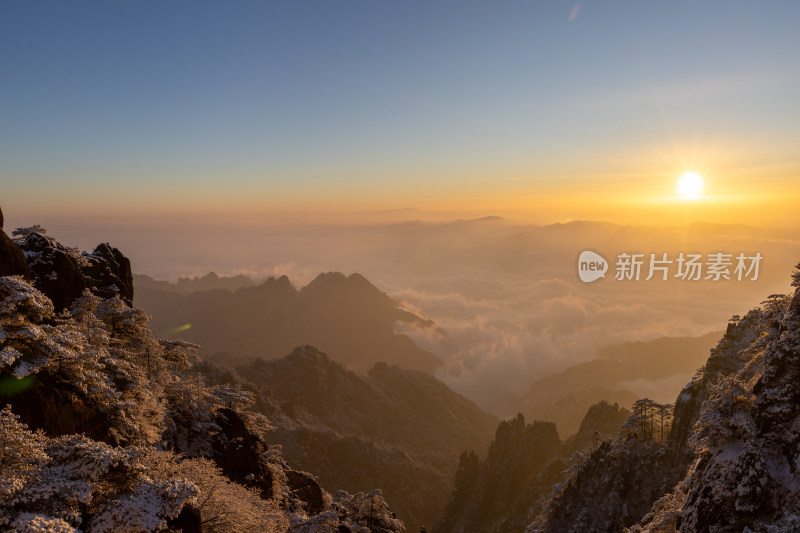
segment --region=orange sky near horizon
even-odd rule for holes
[[[800,203],[800,178],[765,177],[759,180],[743,178],[743,172],[726,175],[700,172],[705,184],[702,198],[691,200],[680,199],[677,189],[679,172],[654,174],[645,178],[634,176],[565,176],[555,179],[499,179],[465,183],[458,187],[435,182],[424,188],[410,186],[382,192],[380,185],[327,190],[324,186],[299,196],[295,191],[269,191],[259,187],[222,189],[201,185],[191,190],[150,192],[146,190],[124,192],[116,201],[110,201],[111,191],[97,191],[97,197],[69,198],[66,189],[62,195],[51,195],[52,200],[18,194],[4,195],[6,219],[15,224],[28,225],[43,219],[66,222],[156,224],[160,221],[191,224],[232,224],[245,223],[268,226],[272,224],[366,224],[418,220],[437,221],[498,216],[522,223],[540,224],[561,223],[576,220],[598,220],[619,224],[642,225],[672,225],[699,222],[737,224],[788,229],[800,229],[797,207]]]

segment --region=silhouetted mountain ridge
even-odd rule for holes
[[[224,276],[220,276],[214,272],[210,272],[203,276],[189,277],[181,277],[174,283],[156,280],[149,276],[141,274],[134,274],[133,277],[137,288],[142,288],[147,287],[169,291],[173,291],[185,293],[207,290],[224,289],[232,292],[244,287],[250,287],[256,285],[254,281],[248,277],[243,275],[237,275],[229,277]]]
[[[301,290],[295,289],[287,277],[271,278],[256,286],[239,288],[234,292],[221,289],[198,291],[185,294],[150,286],[137,290],[137,303],[151,314],[154,329],[200,344],[206,354],[222,352],[237,356],[277,358],[289,353],[297,346],[309,344],[317,347],[337,361],[364,372],[381,361],[431,373],[439,363],[434,355],[418,348],[408,337],[394,333],[393,327],[396,322],[409,322],[422,327],[433,326],[432,322],[400,308],[398,304],[360,275],[330,272],[321,274]]]

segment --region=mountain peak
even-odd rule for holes
[[[352,273],[349,276],[337,271],[335,272],[326,272],[319,275],[301,290],[304,291],[324,291],[344,289],[355,289],[376,294],[384,294],[362,275],[357,273]]]
[[[284,358],[288,361],[299,361],[304,360],[325,363],[329,363],[330,359],[327,354],[310,345],[302,345],[304,346],[299,346],[293,349],[291,353]]]

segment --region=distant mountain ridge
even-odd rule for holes
[[[204,349],[204,354],[227,353],[236,356],[277,358],[289,353],[297,346],[312,345],[329,354],[332,359],[365,373],[378,361],[432,373],[439,363],[434,355],[417,347],[408,337],[394,333],[394,322],[409,322],[426,328],[434,324],[401,308],[360,274],[322,273],[303,289],[295,289],[287,277],[270,278],[258,286],[241,287],[234,292],[220,289],[182,293],[152,285],[137,289],[137,304],[152,315],[152,328],[200,344]]]
[[[254,286],[257,283],[245,275],[237,275],[229,277],[224,276],[220,276],[214,272],[210,272],[203,276],[187,277],[180,277],[175,283],[157,280],[149,276],[142,274],[134,274],[133,279],[137,289],[147,287],[155,289],[185,293],[208,290],[223,289],[233,292],[241,288]]]
[[[697,337],[665,337],[646,342],[637,341],[603,348],[598,351],[598,358],[572,366],[558,373],[541,378],[531,385],[527,394],[513,406],[531,419],[543,419],[555,421],[560,433],[567,436],[575,433],[587,409],[592,405],[602,400],[628,406],[640,397],[652,394],[652,391],[636,390],[648,384],[661,381],[685,383],[708,357],[708,353],[722,333],[716,332]],[[668,397],[675,392],[660,392]]]

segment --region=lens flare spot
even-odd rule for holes
[[[184,332],[192,328],[191,324],[188,323],[183,325],[172,327],[165,331],[166,335],[173,335]]]
[[[5,376],[0,379],[0,397],[9,397],[18,395],[30,389],[35,384],[36,380],[35,376],[28,376],[18,379],[12,376]]]

